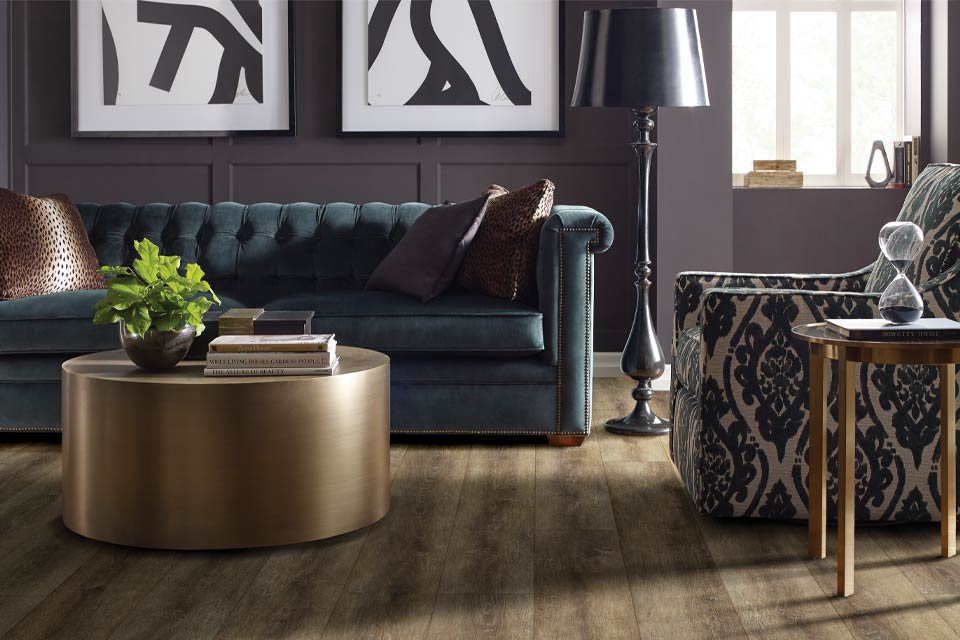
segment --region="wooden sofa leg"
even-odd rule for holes
[[[581,446],[587,437],[575,436],[547,436],[549,445],[554,446]]]

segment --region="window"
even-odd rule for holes
[[[866,186],[863,179],[873,140],[884,140],[892,164],[892,141],[904,136],[904,0],[734,0],[733,25],[733,160],[734,184],[742,184],[742,174],[752,169],[753,159],[795,159],[807,185]],[[874,173],[882,176],[875,162]]]

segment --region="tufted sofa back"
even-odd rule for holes
[[[355,204],[335,203],[322,205],[306,203],[280,204],[268,203],[245,205],[227,202],[210,205],[200,203],[131,205],[80,203],[78,208],[100,263],[104,265],[130,265],[134,257],[133,240],[148,238],[159,246],[162,254],[181,256],[185,262],[198,262],[217,291],[237,297],[250,304],[279,295],[338,288],[359,288],[412,224],[430,205],[418,203],[392,205],[381,203]]]

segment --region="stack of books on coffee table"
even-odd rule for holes
[[[336,353],[336,340],[333,334],[316,335],[222,335],[210,342],[204,376],[304,376],[329,375],[336,371],[339,359]]]

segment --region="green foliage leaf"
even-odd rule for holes
[[[159,267],[158,271],[160,279],[164,280],[168,280],[175,277],[179,277],[179,271],[181,260],[179,256],[159,256]]]
[[[142,302],[147,291],[147,287],[139,283],[138,279],[130,277],[118,277],[111,280],[108,286],[108,291],[105,301],[115,309],[119,310],[126,309],[135,304]]]
[[[124,321],[128,331],[136,334],[143,335],[151,328],[152,320],[148,308],[144,305],[137,305],[118,312]]]
[[[134,272],[129,267],[123,266],[103,266],[98,269],[99,274],[111,276],[135,276]]]
[[[155,282],[158,278],[160,263],[159,248],[153,242],[145,238],[139,241],[134,241],[134,247],[140,257],[132,262],[133,268],[137,275],[141,278],[148,284]]]
[[[133,242],[139,257],[133,261],[133,268],[118,266],[102,266],[98,272],[112,277],[107,280],[107,296],[95,304],[94,324],[107,324],[123,321],[129,331],[143,335],[152,327],[160,331],[176,331],[189,324],[195,327],[198,335],[204,330],[202,316],[215,303],[221,303],[206,280],[203,270],[196,264],[189,264],[180,273],[181,259],[177,256],[160,256],[158,247],[148,239]]]

